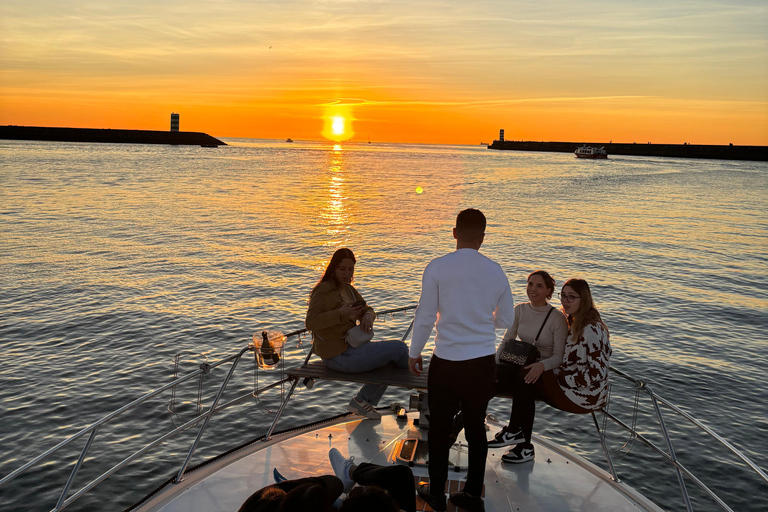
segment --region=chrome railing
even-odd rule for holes
[[[700,429],[712,439],[718,442],[743,462],[761,478],[768,483],[768,474],[730,443],[687,413],[655,393],[647,383],[632,377],[621,371],[611,367],[611,372],[633,384],[637,393],[644,392],[650,400],[663,437],[667,448],[666,451],[654,443],[636,430],[634,425],[630,426],[610,412],[610,404],[600,411],[609,419],[630,433],[631,438],[638,440],[660,455],[674,467],[684,504],[688,512],[693,512],[694,510],[685,482],[685,478],[689,479],[717,504],[723,511],[734,512],[720,497],[699,479],[678,460],[671,439],[660,405],[664,405],[679,416]],[[595,424],[613,480],[619,481],[605,439],[605,431],[601,430],[595,415],[593,414]],[[639,405],[635,402],[635,409]]]
[[[255,397],[266,391],[293,380],[291,394],[296,386],[298,380],[285,377],[219,405],[220,400],[242,356],[253,349],[249,346],[242,349],[236,354],[224,358],[214,363],[202,363],[197,370],[148,393],[96,421],[0,479],[0,488],[40,464],[51,456],[84,436],[88,437],[61,492],[57,502],[51,512],[57,512],[67,507],[112,475],[162,443],[202,422],[184,461],[175,478],[174,484],[182,481],[190,462],[213,415]],[[139,449],[70,495],[69,494],[75,479],[83,465],[100,428],[158,395],[170,389],[175,397],[175,390],[178,385],[188,381],[208,374],[211,370],[230,362],[231,366],[216,394],[210,407],[205,411]],[[416,309],[414,305],[377,312],[378,317]],[[299,338],[308,333],[308,329],[301,329],[285,334],[286,338]],[[269,430],[271,434],[287,400],[282,405]],[[311,348],[304,361],[305,365],[313,353]],[[412,321],[404,338],[406,337],[412,326]]]

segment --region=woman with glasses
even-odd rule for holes
[[[514,380],[514,397],[510,424],[502,439],[505,443],[494,446],[517,445],[502,457],[502,462],[523,463],[534,459],[534,448],[530,441],[535,413],[535,400],[539,399],[556,408],[571,413],[584,414],[598,409],[604,405],[607,393],[609,359],[611,352],[608,329],[595,306],[588,283],[582,279],[570,279],[563,285],[560,296],[563,312],[566,317],[569,331],[565,344],[562,364],[550,371],[543,371],[536,380],[529,377],[537,363],[528,367],[529,371],[524,378]]]

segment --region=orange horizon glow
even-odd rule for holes
[[[179,0],[168,0],[169,12],[158,15],[150,6],[105,5],[102,11],[86,14],[76,6],[44,0],[35,4],[0,5],[5,36],[0,46],[0,124],[126,129],[169,130],[170,112],[180,112],[180,130],[204,132],[216,137],[310,140],[478,144],[496,139],[501,128],[509,140],[768,145],[768,57],[764,43],[768,7],[739,1],[727,6],[705,5],[608,8],[595,2],[538,6],[512,0],[507,4],[446,5],[438,12],[425,6],[414,6],[410,17],[404,19],[394,6],[349,2],[318,5],[311,11],[297,10],[292,1],[268,11],[258,4],[235,0],[215,15],[198,13]]]

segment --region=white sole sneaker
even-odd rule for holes
[[[354,487],[355,483],[349,476],[349,472],[348,469],[353,463],[354,458],[347,459],[342,456],[338,449],[332,448],[329,452],[329,459],[336,477],[340,479],[343,485],[343,492],[348,493]]]
[[[527,447],[521,443],[500,458],[504,462],[518,464],[534,460],[535,454],[533,446]]]
[[[525,438],[521,430],[514,432],[510,432],[505,429],[500,430],[494,438],[494,439],[488,441],[488,448],[496,448],[517,445],[525,442]]]
[[[353,398],[348,405],[348,410],[353,413],[363,416],[369,419],[377,420],[381,418],[381,414],[374,409],[370,403],[358,401],[357,398]]]

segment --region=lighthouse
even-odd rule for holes
[[[171,114],[171,118],[170,131],[174,132],[178,132],[179,130],[179,114],[175,112]]]

